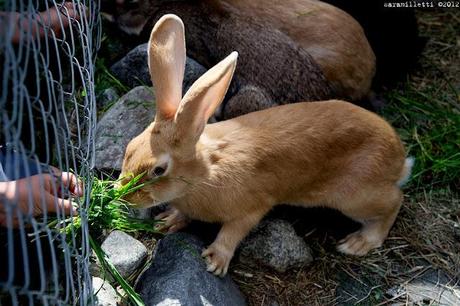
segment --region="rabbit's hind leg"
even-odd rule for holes
[[[345,215],[362,224],[362,228],[359,230],[350,234],[340,241],[337,249],[342,253],[359,256],[366,255],[369,251],[382,245],[388,234],[395,220],[400,208],[402,200],[402,196],[401,192],[397,186],[390,186],[378,192],[373,192],[373,200],[367,201],[361,205],[353,205],[342,211]]]

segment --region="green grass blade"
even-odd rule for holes
[[[93,240],[91,236],[89,236],[89,242],[104,270],[105,271],[109,272],[126,293],[133,304],[137,306],[146,306],[142,300],[139,295],[120,274],[113,264],[108,260],[106,255],[98,244]]]

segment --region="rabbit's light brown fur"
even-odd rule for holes
[[[149,62],[153,83],[157,91],[157,112],[155,120],[145,131],[131,141],[127,148],[123,165],[122,175],[146,173],[145,179],[154,178],[154,169],[161,167],[166,170],[157,182],[146,186],[127,198],[141,208],[169,201],[174,210],[162,215],[171,229],[178,230],[184,224],[182,215],[203,221],[221,223],[222,227],[216,239],[203,253],[208,261],[208,270],[218,275],[226,274],[230,260],[238,244],[272,207],[283,202],[305,207],[324,206],[339,210],[351,218],[364,224],[362,229],[346,237],[338,247],[344,253],[362,255],[381,245],[393,223],[401,205],[401,194],[398,183],[406,174],[404,149],[399,138],[392,127],[377,115],[346,102],[334,101],[289,104],[252,113],[230,120],[206,125],[206,121],[224,97],[236,64],[236,55],[232,54],[211,69],[193,84],[185,96],[181,99],[182,64],[185,54],[183,39],[183,26],[177,17],[168,15],[161,18],[153,30],[150,41]]]
[[[235,9],[231,12],[248,15],[258,19],[269,21],[270,26],[277,28],[286,34],[308,52],[321,67],[326,77],[332,84],[335,90],[340,96],[355,100],[361,99],[369,93],[375,70],[375,56],[362,28],[354,18],[343,11],[325,2],[313,0],[287,0],[283,1],[273,0],[222,0],[223,3],[227,3]]]

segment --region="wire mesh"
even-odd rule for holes
[[[94,62],[100,39],[99,1],[0,0],[0,215],[0,305],[85,305],[93,303],[91,280],[88,267],[90,252],[87,218],[85,212],[89,204],[92,177],[96,112],[94,88]],[[81,227],[77,227],[68,235],[58,229],[59,222],[76,214],[81,215]]]

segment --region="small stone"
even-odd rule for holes
[[[97,277],[93,277],[92,279],[93,293],[95,297],[94,305],[99,306],[115,306],[119,304],[119,298],[114,288],[107,282],[102,279]]]
[[[272,268],[280,272],[284,272],[289,269],[304,266],[310,264],[313,260],[310,249],[302,238],[297,235],[291,224],[283,220],[263,220],[250,234],[242,243],[240,247],[240,260],[243,262],[251,262],[255,261]]]
[[[130,140],[138,135],[154,120],[155,112],[155,103],[153,91],[151,88],[140,86],[133,89],[122,97],[105,113],[97,124],[95,144],[95,166],[97,169],[112,170],[121,170],[124,155],[126,147]]]
[[[192,235],[184,233],[176,233],[165,236],[158,244],[155,250],[154,257],[148,269],[141,274],[136,285],[136,290],[140,295],[146,305],[227,305],[231,306],[246,305],[244,297],[235,284],[228,275],[223,278],[218,277],[206,271],[206,265],[204,261],[201,257],[201,253],[205,246],[203,242],[196,237]]]
[[[111,232],[101,245],[102,249],[110,261],[118,271],[122,277],[126,278],[142,265],[147,256],[147,249],[142,243],[129,235],[121,231],[116,230]]]

